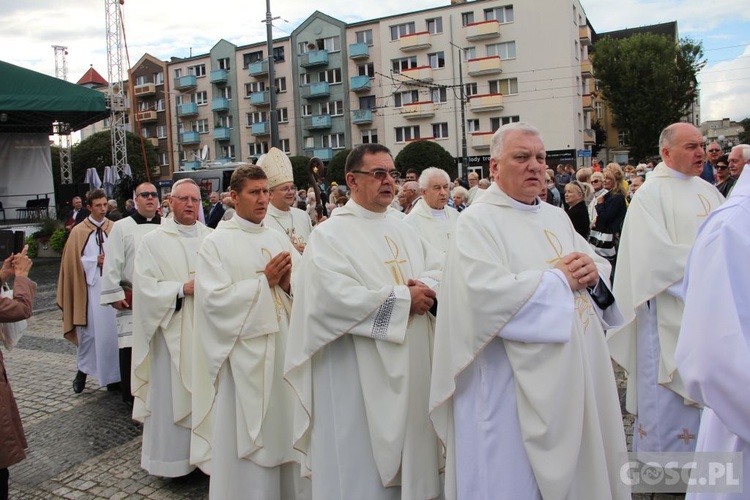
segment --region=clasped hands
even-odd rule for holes
[[[571,290],[576,291],[583,288],[587,288],[596,285],[599,280],[599,272],[593,260],[589,255],[579,252],[573,252],[564,256],[553,266],[565,275]]]
[[[434,304],[436,296],[436,292],[420,281],[409,279],[407,283],[411,297],[410,315],[415,314],[422,315],[429,311]]]

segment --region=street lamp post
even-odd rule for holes
[[[274,19],[271,14],[270,0],[266,0],[266,5],[267,9],[265,23],[266,23],[267,37],[268,67],[269,89],[269,101],[270,105],[269,118],[271,141],[271,147],[279,147],[279,142],[278,119],[276,107],[276,94],[273,47],[272,23]]]
[[[460,108],[461,130],[462,138],[461,149],[461,161],[459,165],[458,172],[459,178],[463,178],[463,171],[464,167],[468,168],[467,138],[466,133],[465,105],[466,101],[465,90],[463,79],[462,64],[463,50],[465,50],[449,41],[449,43],[458,50],[458,63],[459,75],[460,97]]]

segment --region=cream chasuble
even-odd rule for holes
[[[445,220],[439,220],[433,217],[432,210],[422,197],[404,219],[404,222],[415,228],[420,236],[430,243],[433,247],[444,255],[447,251],[451,239],[455,229],[455,225],[459,215],[458,211],[453,208],[446,205],[443,209]]]
[[[726,203],[714,211],[701,227],[688,261],[685,278],[685,311],[675,354],[675,359],[688,393],[692,399],[705,406],[701,419],[696,452],[738,452],[743,454],[743,471],[744,493],[687,494],[689,500],[734,500],[747,499],[750,493],[750,400],[747,396],[750,385],[750,268],[747,264],[747,251],[750,246],[750,169],[745,168]],[[734,477],[739,478],[739,471],[734,470]]]
[[[288,328],[288,316],[291,305],[291,298],[279,287],[270,288],[263,271],[271,258],[283,251],[290,252],[294,267],[300,256],[287,237],[267,228],[242,220],[236,215],[232,220],[220,222],[216,230],[206,237],[199,253],[196,272],[195,299],[198,306],[195,312],[195,331],[200,332],[195,347],[197,361],[194,366],[193,389],[193,431],[191,451],[191,461],[206,470],[212,457],[212,446],[219,433],[228,426],[236,427],[238,457],[268,468],[291,462],[301,462],[301,455],[292,448],[292,419],[300,404],[290,386],[281,379]],[[222,370],[229,370],[235,388],[236,414],[222,422],[215,420],[215,403]]]
[[[493,184],[460,216],[446,261],[439,302],[430,400],[431,418],[446,448],[445,498],[467,500],[563,499],[574,500],[630,499],[630,493],[619,477],[620,465],[625,462],[626,446],[614,376],[602,330],[622,319],[614,304],[602,312],[585,290],[572,292],[560,271],[551,269],[560,258],[574,251],[589,254],[597,264],[601,276],[609,277],[609,264],[594,254],[587,242],[577,234],[565,212],[538,200],[534,207],[515,202]]]
[[[294,244],[306,246],[313,228],[310,217],[306,212],[291,206],[290,211],[281,211],[269,203],[263,226],[286,235]]]
[[[699,226],[711,211],[720,206],[724,199],[715,187],[697,177],[687,177],[660,162],[633,198],[624,222],[618,253],[617,276],[614,285],[614,294],[625,319],[624,327],[608,332],[607,339],[612,358],[626,370],[628,375],[626,409],[637,416],[633,451],[693,451],[699,416],[697,408],[686,392],[673,358],[683,313],[683,302],[680,293],[687,259]]]
[[[307,458],[302,471],[312,475],[313,498],[322,500],[377,499],[385,498],[420,499],[436,498],[440,493],[438,440],[431,427],[427,411],[434,320],[430,314],[410,316],[411,298],[406,284],[408,279],[416,279],[435,289],[438,285],[442,256],[419,238],[409,226],[386,214],[367,211],[351,200],[314,231],[303,257],[300,274],[293,276],[295,296],[285,363],[285,376],[300,397],[304,408],[295,415],[294,442]]]

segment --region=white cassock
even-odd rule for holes
[[[123,288],[123,283],[133,283],[135,253],[142,238],[146,234],[158,228],[159,224],[147,223],[137,223],[134,218],[140,215],[136,213],[132,217],[127,217],[115,222],[110,234],[106,257],[104,262],[100,304],[107,305],[125,299],[125,292]],[[118,344],[120,349],[132,347],[132,309],[116,310],[118,333]]]
[[[610,272],[609,264],[594,254],[584,239],[578,235],[564,211],[538,200],[536,206],[524,205],[508,197],[494,183],[460,216],[446,262],[440,291],[430,401],[431,417],[446,448],[445,495],[447,499],[476,500],[558,499],[577,500],[630,499],[630,492],[620,479],[620,467],[626,460],[626,446],[616,385],[603,330],[622,319],[615,304],[601,311],[586,290],[572,292],[561,270],[552,270],[556,262],[571,252],[584,252],[595,260],[604,285]]]
[[[613,359],[625,369],[628,373],[626,410],[636,416],[634,427],[633,452],[689,452],[694,450],[701,411],[687,394],[674,361],[674,353],[683,313],[682,284],[686,261],[699,227],[709,213],[723,202],[723,198],[716,188],[698,177],[688,177],[660,163],[648,177],[631,202],[624,222],[618,253],[614,294],[625,320],[623,328],[608,332],[608,345]]]
[[[427,411],[434,320],[431,314],[410,316],[411,299],[407,279],[417,279],[435,289],[438,285],[442,257],[418,237],[411,228],[392,216],[368,211],[351,200],[314,231],[303,257],[299,274],[293,277],[294,300],[284,374],[301,399],[304,408],[295,415],[294,445],[306,454],[305,473],[312,474],[314,500],[333,500],[428,499],[440,495],[438,439],[431,427]]]
[[[294,266],[298,262],[299,254],[285,235],[242,219],[236,214],[232,220],[220,222],[215,231],[206,237],[199,252],[195,286],[195,328],[200,340],[194,348],[203,352],[203,363],[194,366],[193,389],[193,428],[191,461],[211,472],[210,496],[217,499],[254,498],[266,500],[308,498],[310,482],[301,478],[298,464],[303,458],[292,446],[292,422],[299,402],[292,389],[282,378],[283,359],[286,346],[291,299],[279,286],[270,289],[264,270],[269,260],[281,252],[290,252]]]
[[[750,172],[745,168],[727,202],[712,213],[701,228],[688,261],[685,278],[685,310],[675,357],[687,391],[693,400],[705,406],[700,423],[696,452],[740,452],[743,456],[744,493],[688,494],[687,499],[704,500],[734,500],[747,499],[750,495],[750,399],[747,394],[750,383],[750,268],[747,264],[747,251],[750,247]],[[739,471],[735,471],[734,478],[739,477]]]
[[[269,203],[263,225],[269,228],[287,236],[294,244],[305,246],[308,241],[313,228],[310,217],[306,212],[291,206],[289,211],[281,211]]]
[[[166,477],[184,476],[195,468],[190,463],[192,362],[194,335],[193,321],[194,303],[193,296],[185,296],[182,292],[183,285],[194,278],[198,251],[203,240],[212,230],[201,223],[183,227],[170,218],[163,220],[158,229],[144,236],[136,253],[133,301],[133,347],[131,388],[134,396],[133,419],[144,424],[141,466],[151,474]],[[177,311],[178,296],[180,307]]]
[[[101,387],[120,381],[119,362],[117,342],[117,327],[115,310],[110,307],[100,305],[99,301],[102,279],[102,271],[97,264],[99,255],[102,251],[107,252],[107,245],[108,235],[103,231],[99,232],[103,241],[97,242],[97,231],[91,231],[81,256],[82,265],[85,275],[88,296],[87,305],[87,312],[88,324],[84,326],[78,326],[78,341],[77,358],[78,368],[85,373],[95,375]],[[102,225],[89,217],[90,222],[96,226]],[[103,248],[98,247],[100,242]]]
[[[404,219],[405,222],[416,229],[417,233],[437,250],[445,256],[454,231],[459,212],[453,208],[446,205],[442,210],[433,210],[422,197],[410,212]]]

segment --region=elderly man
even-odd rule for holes
[[[476,171],[472,171],[467,176],[469,184],[469,188],[467,202],[467,206],[471,204],[476,194],[479,189],[479,176]]]
[[[312,231],[311,219],[306,212],[293,206],[296,199],[296,188],[294,183],[292,166],[288,156],[277,148],[271,148],[267,154],[260,157],[257,164],[264,170],[268,178],[268,187],[270,191],[270,201],[264,222],[265,226],[288,237],[292,244],[299,253],[303,252]]]
[[[159,202],[157,189],[152,183],[144,182],[135,188],[135,213],[116,222],[110,234],[107,253],[103,268],[100,304],[110,305],[116,309],[118,333],[119,357],[122,397],[124,401],[132,405],[134,400],[131,391],[132,328],[132,292],[135,260],[136,252],[143,236],[159,227],[162,219],[157,212]]]
[[[100,385],[113,391],[120,379],[117,324],[114,310],[99,304],[102,281],[102,271],[107,243],[114,223],[106,218],[107,200],[105,192],[99,189],[89,192],[86,205],[90,214],[82,223],[73,227],[63,251],[57,290],[57,305],[63,310],[63,335],[77,346],[77,360],[78,370],[73,383],[74,393],[80,393],[84,389],[88,374],[95,375]]]
[[[626,320],[622,328],[608,333],[608,342],[612,357],[628,372],[626,410],[636,416],[632,451],[653,452],[690,452],[694,450],[700,415],[700,409],[687,393],[674,360],[674,350],[677,342],[683,310],[682,285],[686,261],[699,227],[711,211],[722,203],[723,198],[714,186],[700,179],[705,156],[702,135],[699,129],[688,123],[675,123],[665,128],[658,139],[662,160],[650,174],[629,207],[624,223],[618,253],[617,278],[614,285],[614,294]]]
[[[135,266],[135,287],[133,291],[133,394],[135,398],[133,418],[144,424],[141,458],[141,466],[151,474],[164,477],[177,477],[186,475],[194,469],[190,462],[192,362],[194,337],[193,320],[194,302],[193,298],[195,267],[198,251],[203,239],[212,231],[197,220],[198,211],[202,209],[199,186],[191,179],[181,179],[173,185],[171,193],[172,218],[164,219],[157,229],[145,235],[136,253]]]
[[[440,309],[436,331],[433,372],[430,401],[431,417],[446,448],[445,498],[478,500],[564,498],[583,500],[631,498],[619,475],[626,448],[615,381],[602,331],[621,319],[607,284],[610,268],[575,231],[566,213],[540,201],[537,194],[545,187],[545,148],[537,129],[523,122],[501,126],[492,139],[490,167],[496,182],[460,216],[446,263],[439,297]]]
[[[742,173],[745,166],[750,160],[750,145],[745,144],[741,144],[733,147],[728,158],[730,175],[735,179],[738,179]],[[727,198],[731,194],[732,190],[731,188],[727,194]]]
[[[399,194],[399,202],[402,208],[403,213],[407,215],[411,212],[420,196],[419,189],[419,185],[417,181],[406,181],[401,187]]]
[[[711,214],[701,227],[688,260],[684,281],[685,309],[675,355],[675,360],[690,397],[704,406],[697,438],[696,452],[733,452],[743,454],[743,471],[735,471],[734,476],[744,478],[744,494],[688,495],[688,499],[742,499],[748,497],[750,472],[750,399],[746,398],[750,380],[750,324],[746,318],[750,307],[750,269],[747,265],[746,251],[750,246],[750,172],[741,175],[730,199]]]
[[[282,380],[282,368],[288,332],[288,317],[291,306],[290,279],[293,266],[300,257],[288,237],[263,226],[269,195],[266,173],[259,166],[243,166],[234,171],[231,178],[231,196],[235,202],[235,217],[231,220],[222,222],[214,232],[206,237],[198,255],[195,285],[196,312],[195,323],[202,363],[193,380],[193,418],[192,461],[203,468],[210,463],[210,496],[217,499],[254,498],[268,500],[307,498],[299,469],[300,453],[292,447],[292,418],[301,408],[292,388]]]
[[[71,200],[72,211],[70,215],[65,224],[65,229],[70,232],[74,226],[84,221],[89,214],[89,210],[83,206],[83,202],[81,197],[77,196]]]
[[[295,297],[284,374],[299,396],[305,409],[295,416],[295,446],[305,452],[307,472],[313,475],[313,499],[330,500],[429,499],[440,495],[438,442],[427,417],[433,317],[431,313],[442,257],[418,236],[411,227],[386,214],[395,192],[397,173],[389,149],[379,144],[365,144],[354,148],[345,161],[346,181],[351,190],[351,200],[313,233],[303,257],[300,274],[294,278]],[[320,294],[320,283],[325,283],[326,294]]]
[[[221,202],[221,198],[218,192],[211,192],[209,196],[209,200],[210,204],[208,213],[206,217],[206,225],[210,228],[215,229],[220,221],[221,221],[224,214],[224,208]]]
[[[417,233],[437,250],[445,255],[454,230],[458,214],[456,209],[446,206],[450,195],[450,178],[446,171],[433,167],[424,170],[420,175],[419,182],[421,197],[416,203],[414,208],[403,220],[416,229]]]
[[[703,170],[700,175],[701,178],[712,184],[716,183],[717,168],[716,168],[717,162],[723,152],[718,142],[711,142],[706,147],[706,160],[703,166]]]
[[[642,186],[645,181],[645,176],[641,175],[635,175],[631,181],[629,199],[632,200],[632,198],[635,194]]]

